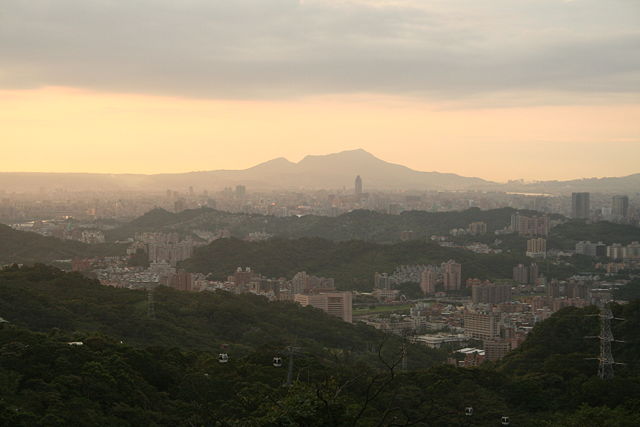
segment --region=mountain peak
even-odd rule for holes
[[[248,169],[253,171],[258,170],[279,170],[283,168],[291,167],[296,164],[283,157],[279,157],[259,164]]]
[[[322,155],[307,155],[297,164],[299,165],[312,164],[327,161],[344,161],[349,162],[360,161],[371,161],[384,162],[372,154],[360,148],[359,149],[340,151],[342,152],[333,153]]]

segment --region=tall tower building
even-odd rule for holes
[[[623,219],[627,218],[628,214],[629,200],[628,196],[621,195],[617,195],[612,197],[612,214],[614,217]]]
[[[361,196],[363,192],[363,186],[361,177],[358,175],[355,180],[355,193],[357,196]]]
[[[576,193],[572,193],[572,209],[571,214],[572,218],[587,219],[589,218],[590,210],[590,193],[586,192],[580,192]]]

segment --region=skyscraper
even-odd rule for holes
[[[355,193],[357,196],[361,196],[363,191],[362,178],[358,175],[355,180]]]
[[[623,219],[627,218],[628,214],[629,200],[628,196],[621,195],[617,195],[612,197],[612,215],[616,218]]]
[[[571,212],[572,218],[588,219],[590,214],[590,193],[586,192],[579,192],[577,193],[572,193],[572,210]]]

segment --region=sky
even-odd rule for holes
[[[341,0],[131,0],[0,0],[0,171],[147,173],[246,168],[278,156],[297,161],[307,155],[362,148],[383,159],[419,170],[448,172],[500,181],[519,178],[538,180],[627,175],[640,172],[640,8],[639,0]]]

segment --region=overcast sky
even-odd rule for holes
[[[173,97],[215,101],[293,102],[310,98],[371,95],[421,102],[433,109],[515,108],[560,105],[637,107],[640,91],[640,0],[379,0],[152,0],[0,0],[0,103],[24,93],[55,87],[109,94]],[[611,140],[635,141],[633,149],[638,151],[638,134],[611,130]],[[323,152],[320,146],[308,146],[306,152]],[[284,152],[280,155],[300,156],[299,152]],[[352,144],[366,147],[366,139]]]
[[[446,97],[487,92],[525,90],[637,93],[640,87],[640,2],[636,0],[448,0],[400,1],[260,0],[204,1],[194,0],[68,1],[2,0],[0,11],[0,56],[2,60],[1,84],[5,88],[28,88],[50,85],[205,97],[276,98],[330,93],[375,92]]]

